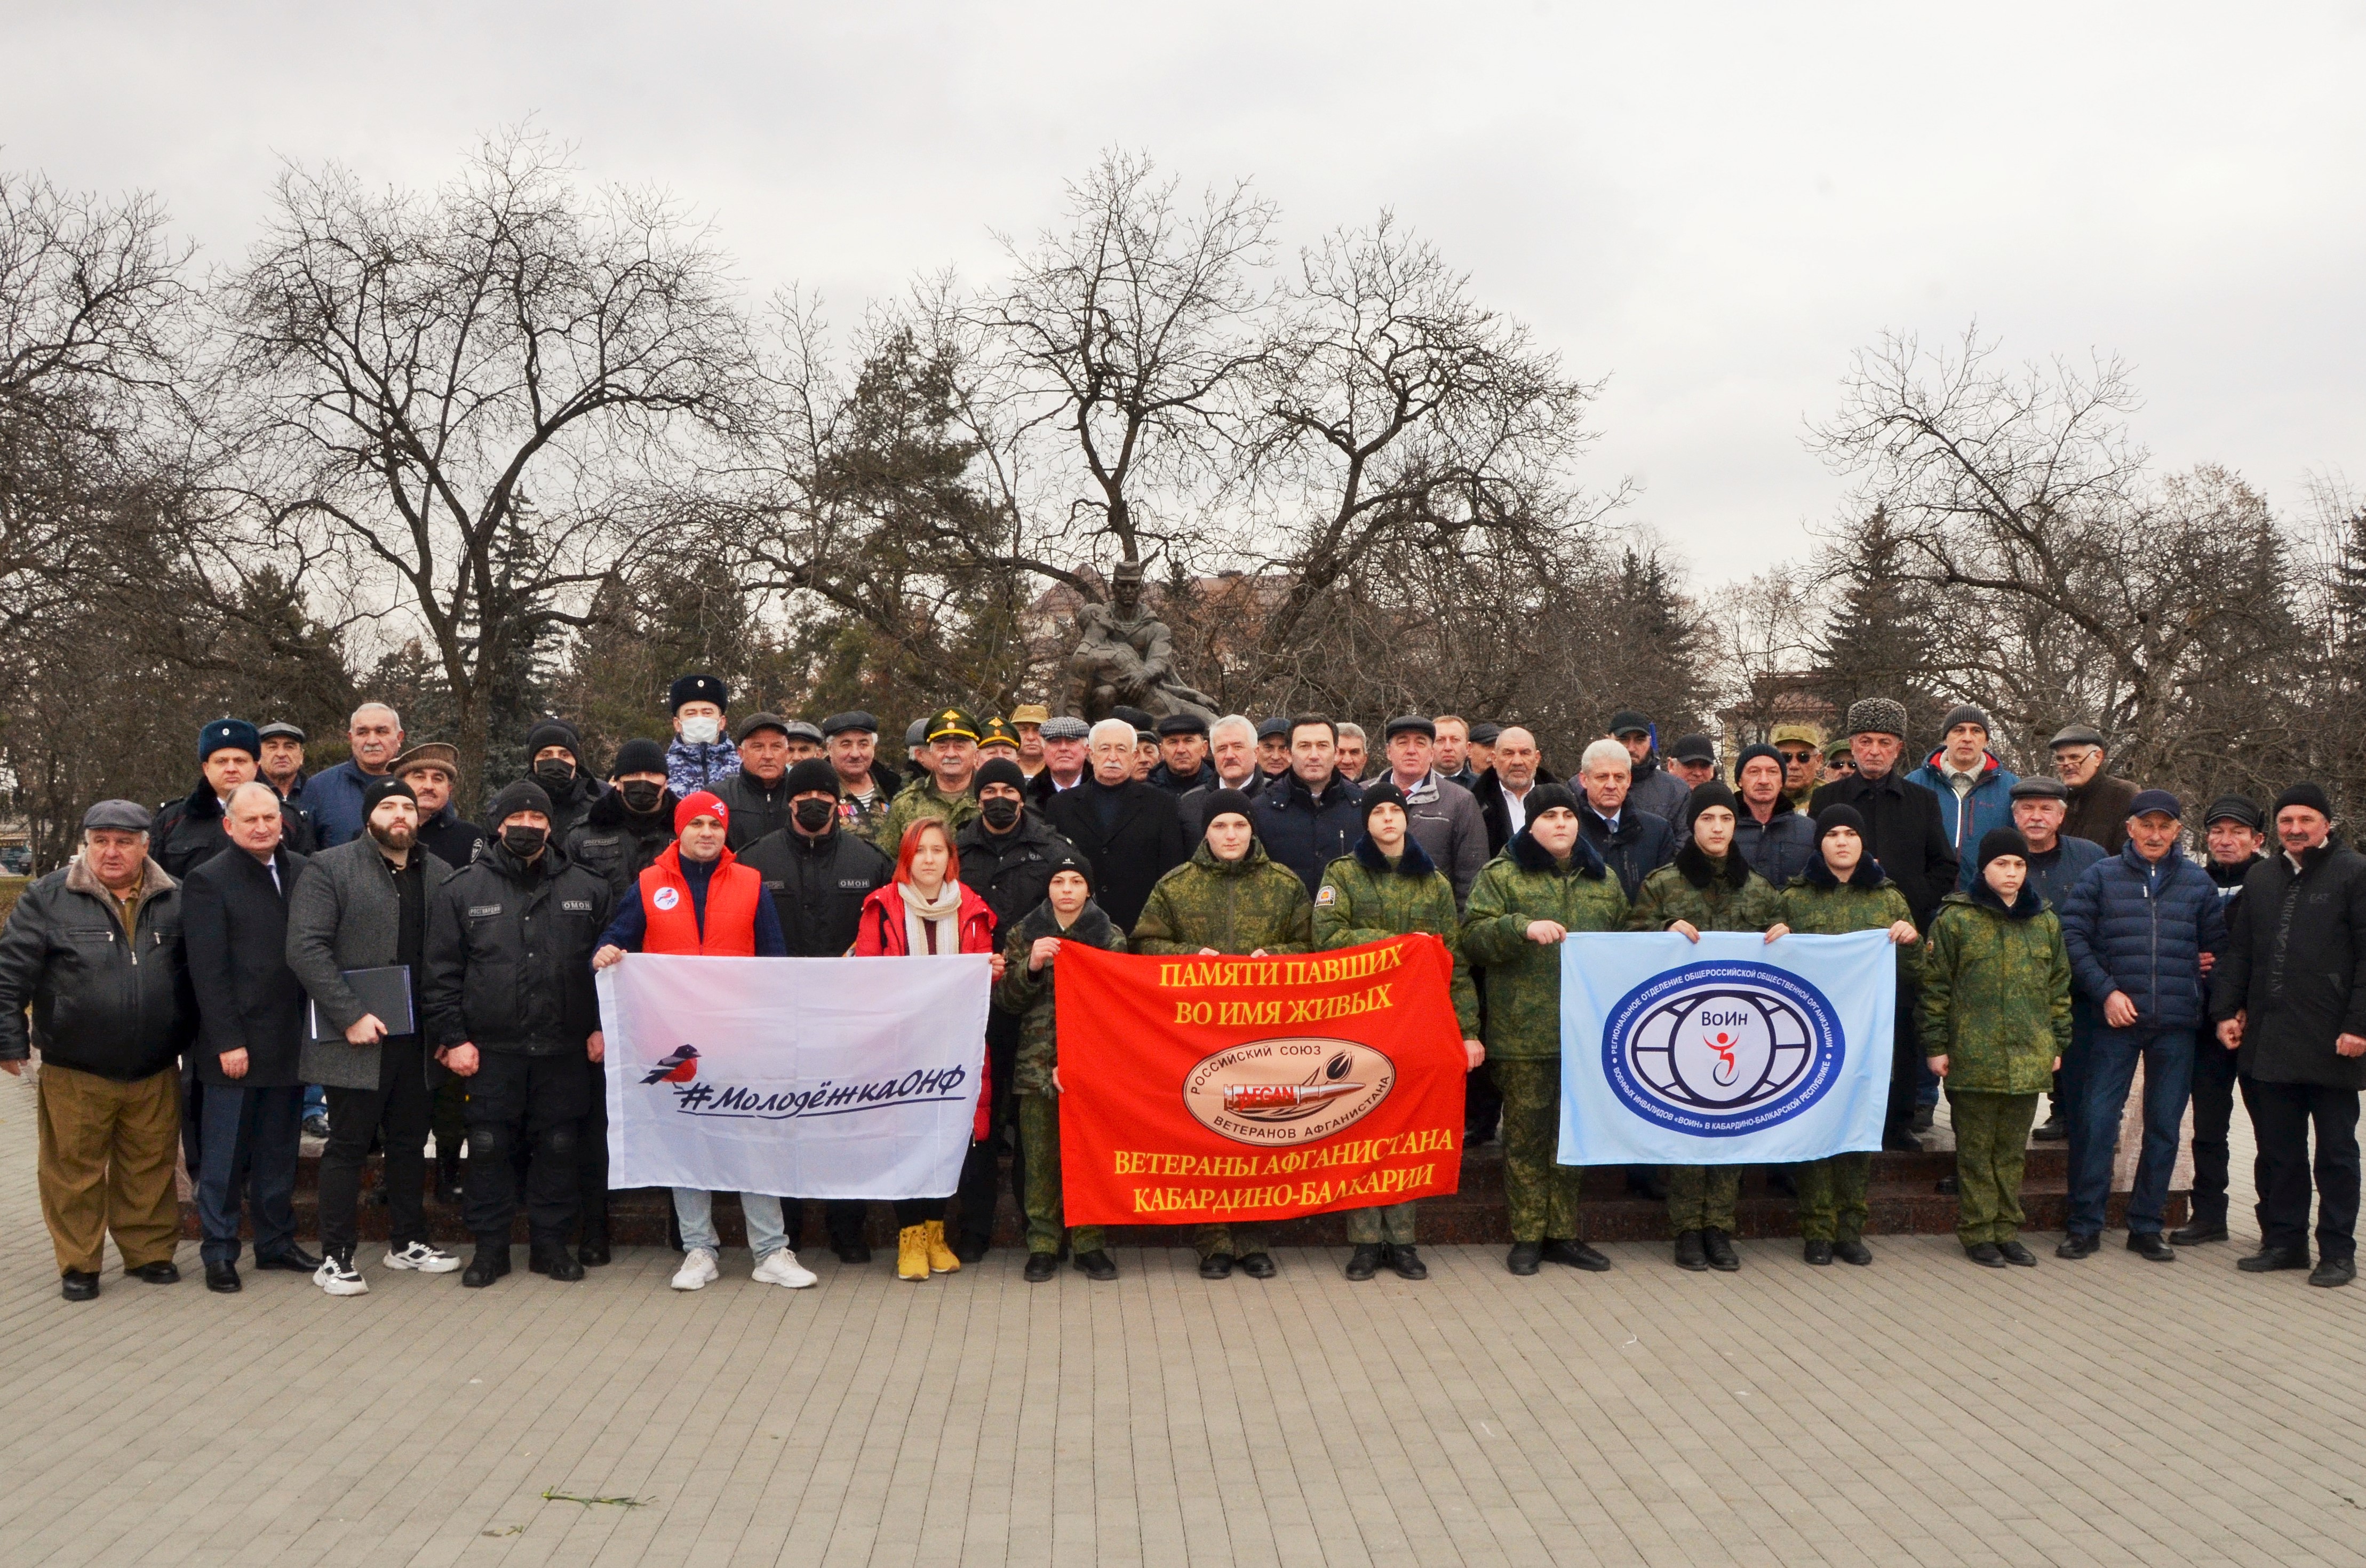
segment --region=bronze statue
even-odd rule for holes
[[[1143,604],[1144,567],[1130,559],[1114,570],[1110,604],[1087,604],[1076,615],[1080,640],[1068,663],[1076,680],[1076,705],[1079,716],[1092,722],[1109,716],[1112,708],[1122,704],[1140,707],[1156,718],[1189,713],[1210,721],[1218,716],[1213,699],[1184,682],[1174,670],[1170,628]]]

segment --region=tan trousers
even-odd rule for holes
[[[99,1272],[105,1237],[111,1230],[128,1269],[172,1258],[179,1237],[179,1213],[174,1170],[181,1128],[178,1072],[171,1069],[129,1083],[46,1064],[38,1077],[38,1191],[61,1271]]]

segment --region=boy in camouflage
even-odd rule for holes
[[[1365,830],[1349,853],[1330,863],[1313,898],[1313,936],[1316,952],[1348,947],[1418,931],[1442,938],[1453,958],[1451,995],[1466,1053],[1466,1071],[1485,1058],[1479,1033],[1477,995],[1460,950],[1459,920],[1451,883],[1409,835],[1403,793],[1387,780],[1366,790],[1360,803]],[[1402,1279],[1426,1280],[1428,1270],[1415,1250],[1414,1201],[1401,1203],[1356,1209],[1346,1213],[1347,1236],[1354,1249],[1344,1271],[1350,1280],[1370,1280],[1384,1260]]]
[[[1724,784],[1713,779],[1694,788],[1689,804],[1690,837],[1673,861],[1646,877],[1627,923],[1631,931],[1673,931],[1696,942],[1702,931],[1763,931],[1770,943],[1785,933],[1781,896],[1731,848],[1740,813],[1737,798]],[[1675,1166],[1668,1168],[1668,1209],[1678,1266],[1689,1270],[1738,1270],[1740,1258],[1733,1246],[1741,1167]]]
[[[1918,960],[1910,946],[1919,940],[1904,895],[1865,852],[1864,818],[1853,806],[1834,803],[1816,817],[1818,856],[1783,891],[1783,921],[1796,934],[1836,935],[1886,928],[1898,947],[1901,995]],[[1797,1169],[1797,1212],[1807,1263],[1828,1267],[1836,1257],[1853,1265],[1870,1265],[1873,1256],[1862,1239],[1868,1216],[1866,1192],[1872,1154],[1856,1150],[1807,1163]]]
[[[1312,946],[1311,903],[1303,880],[1268,856],[1253,829],[1249,797],[1235,790],[1215,790],[1205,797],[1205,836],[1189,861],[1165,874],[1152,890],[1129,942],[1134,953],[1167,956],[1227,955],[1260,957],[1309,952]],[[1194,1239],[1203,1278],[1216,1280],[1229,1276],[1236,1257],[1244,1272],[1262,1280],[1277,1272],[1258,1225],[1217,1224],[1200,1226]]]
[[[1125,951],[1125,937],[1091,898],[1091,869],[1080,857],[1069,852],[1053,865],[1045,901],[1015,924],[1005,945],[1005,975],[995,989],[997,1005],[1021,1017],[1013,1078],[1025,1178],[1028,1259],[1024,1273],[1028,1282],[1043,1282],[1053,1276],[1064,1233],[1053,967],[1064,942],[1074,942],[1113,952]],[[1090,1224],[1067,1232],[1077,1269],[1095,1280],[1115,1280],[1118,1270],[1105,1250],[1102,1227]]]
[[[1969,890],[1948,894],[1932,924],[1921,989],[1921,1035],[1930,1067],[1944,1080],[1957,1146],[1958,1234],[1971,1259],[1987,1267],[2034,1266],[2036,1258],[2017,1238],[2023,1215],[2019,1197],[2038,1095],[2048,1088],[2071,1030],[2071,971],[2057,917],[2027,884],[2029,847],[2019,830],[2000,827],[1980,840],[1977,877]]]
[[[1486,1051],[1503,1100],[1504,1179],[1513,1238],[1505,1267],[1515,1275],[1534,1276],[1545,1259],[1596,1272],[1610,1268],[1610,1259],[1578,1238],[1577,1209],[1583,1169],[1556,1163],[1560,1093],[1560,943],[1570,932],[1617,931],[1628,915],[1623,890],[1581,832],[1574,795],[1559,784],[1537,785],[1527,799],[1527,825],[1473,881],[1462,926],[1463,954],[1484,970]]]

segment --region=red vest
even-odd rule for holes
[[[727,848],[711,872],[705,901],[704,935],[680,862],[680,845],[666,849],[637,880],[647,923],[642,950],[648,953],[717,956],[754,956],[757,900],[767,896],[760,873],[740,864]]]

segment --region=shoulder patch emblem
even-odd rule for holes
[[[1314,900],[1315,907],[1328,908],[1337,903],[1337,894],[1335,888],[1327,883],[1319,888]]]

